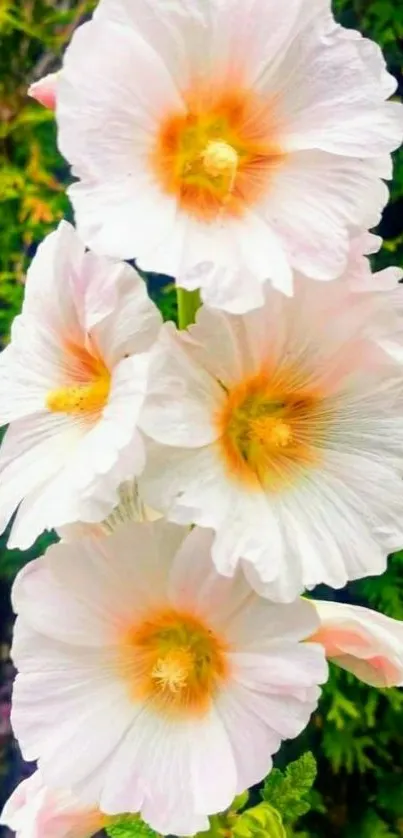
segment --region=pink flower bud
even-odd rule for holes
[[[403,622],[392,619],[375,611],[358,606],[330,602],[314,601],[321,623],[321,628],[310,640],[315,641],[324,646],[326,656],[338,665],[354,674],[363,681],[373,686],[382,687],[403,686]]]
[[[56,105],[56,92],[57,78],[60,73],[56,72],[47,75],[30,85],[27,92],[29,96],[33,98],[47,108],[54,110]]]

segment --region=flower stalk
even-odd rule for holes
[[[194,323],[196,318],[196,314],[201,304],[200,290],[188,291],[177,286],[177,298],[178,320],[178,325],[181,330],[185,329],[190,325]]]

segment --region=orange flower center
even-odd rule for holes
[[[267,191],[274,171],[285,158],[278,141],[279,130],[275,123],[272,105],[253,92],[242,87],[226,88],[215,85],[215,89],[196,86],[185,94],[185,111],[168,115],[162,121],[151,157],[151,165],[164,191],[175,196],[183,209],[200,220],[210,221],[222,216],[240,216],[249,207],[258,202]]]
[[[240,382],[227,392],[224,404],[216,418],[219,434],[219,446],[227,469],[234,478],[253,487],[276,491],[292,483],[296,475],[307,467],[316,465],[320,460],[322,448],[330,426],[331,411],[323,409],[324,394],[308,385],[304,386],[300,375],[290,369],[275,372],[265,371]]]
[[[189,613],[168,608],[153,613],[125,633],[119,656],[119,670],[129,685],[131,694],[137,699],[150,702],[156,711],[185,715],[203,714],[207,711],[219,686],[228,676],[227,648],[226,643],[198,618]]]
[[[92,354],[89,349],[74,344],[66,343],[66,376],[68,380],[65,385],[48,392],[45,403],[48,410],[59,413],[63,413],[90,418],[97,417],[102,411],[108,401],[111,378],[110,373],[103,361],[96,355]]]

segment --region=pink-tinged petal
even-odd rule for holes
[[[146,790],[145,801],[155,795],[157,801],[162,799],[169,810],[174,811],[179,808],[185,783],[187,787],[188,808],[193,812],[213,814],[228,807],[236,794],[236,783],[235,766],[229,741],[220,718],[214,709],[195,724],[190,720],[168,720],[144,709],[118,749],[108,771],[105,794],[101,800],[101,808],[108,813],[131,809],[133,796],[138,794],[135,775],[131,785],[128,781],[129,764],[141,765],[140,780]]]
[[[227,631],[232,643],[236,644],[238,649],[249,654],[261,649],[263,643],[268,654],[276,654],[277,644],[281,641],[286,642],[304,640],[311,636],[313,627],[318,621],[316,610],[310,601],[298,600],[290,604],[277,604],[256,595],[250,598],[229,619]]]
[[[298,735],[308,723],[310,716],[317,704],[319,693],[316,684],[326,680],[327,668],[319,646],[298,646],[292,652],[292,644],[283,644],[283,651],[278,658],[278,664],[275,663],[276,655],[237,654],[231,656],[235,681],[218,696],[216,705],[228,732],[238,767],[239,792],[258,782],[258,774],[267,774],[271,766],[271,757],[278,749],[283,737]]]
[[[264,720],[255,712],[246,689],[239,684],[228,689],[226,693],[222,695],[217,703],[217,709],[228,732],[237,766],[238,778],[237,795],[259,782],[261,777],[267,776],[272,766],[272,755],[278,751],[281,743],[281,736],[267,725]]]
[[[43,77],[39,80],[31,84],[27,91],[29,96],[33,98],[48,109],[55,110],[56,106],[57,85],[59,74],[59,72],[54,72]]]
[[[388,617],[372,610],[358,606],[320,601],[313,601],[321,622],[321,626],[311,639],[323,645],[327,657],[343,668],[354,673],[360,679],[373,686],[384,687],[403,686],[403,622]]]
[[[327,678],[328,671],[323,652],[319,644],[310,643],[297,645],[292,641],[284,641],[280,639],[265,647],[264,652],[235,652],[230,654],[231,664],[234,670],[234,676],[238,682],[251,689],[255,689],[259,691],[267,691],[272,694],[282,694],[286,691],[293,696],[293,687],[297,693],[312,686],[312,683],[324,683]]]
[[[173,604],[187,608],[191,602],[194,610],[220,628],[224,625],[228,635],[228,625],[232,628],[232,619],[236,619],[240,608],[243,614],[250,602],[250,589],[241,572],[231,579],[217,574],[211,560],[211,552],[214,536],[211,530],[195,527],[185,538],[176,556],[170,575],[169,589]],[[232,642],[233,637],[230,629],[229,636]],[[266,614],[266,633],[267,631],[267,612]]]
[[[151,608],[160,602],[164,595],[173,558],[187,533],[186,529],[162,520],[149,524],[126,523],[102,541],[90,538],[51,546],[43,559],[31,562],[17,575],[12,592],[13,607],[36,632],[59,641],[80,646],[96,647],[113,645],[120,631],[130,623],[146,604]],[[119,564],[114,560],[119,555]]]
[[[88,838],[101,829],[105,823],[105,818],[98,810],[85,806],[70,791],[51,789],[45,785],[39,771],[20,783],[7,802],[0,817],[0,823],[16,832],[16,838]]]

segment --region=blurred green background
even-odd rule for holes
[[[0,344],[7,344],[11,322],[21,306],[25,272],[39,242],[64,216],[72,217],[64,191],[69,176],[67,167],[57,151],[55,126],[52,114],[28,98],[26,92],[31,82],[59,67],[63,50],[73,30],[91,11],[95,3],[90,0],[0,0],[0,193],[1,215],[0,246]],[[403,835],[403,691],[374,691],[346,674],[333,669],[320,708],[304,735],[283,749],[276,762],[281,766],[310,748],[318,761],[319,775],[311,801],[312,809],[293,834],[303,838],[391,838]],[[12,579],[22,565],[43,550],[50,538],[43,538],[29,552],[7,551],[5,534],[0,540],[0,605],[1,609],[0,660],[2,683],[0,690],[0,779],[4,796],[9,793],[25,770],[10,734],[9,707],[12,672],[8,657],[12,618],[9,596]],[[399,82],[399,95],[403,96],[403,0],[335,0],[334,7],[338,19],[346,26],[358,28],[383,47],[390,69]],[[370,605],[396,618],[403,619],[403,552],[391,557],[388,572],[381,578],[366,580],[351,586],[337,598]],[[383,250],[376,258],[376,267],[403,263],[403,156],[400,152],[396,157],[391,199],[379,229],[385,240]],[[175,315],[175,299],[171,285],[163,277],[149,277],[150,289],[168,318]],[[333,593],[325,590],[319,593],[332,599]]]

